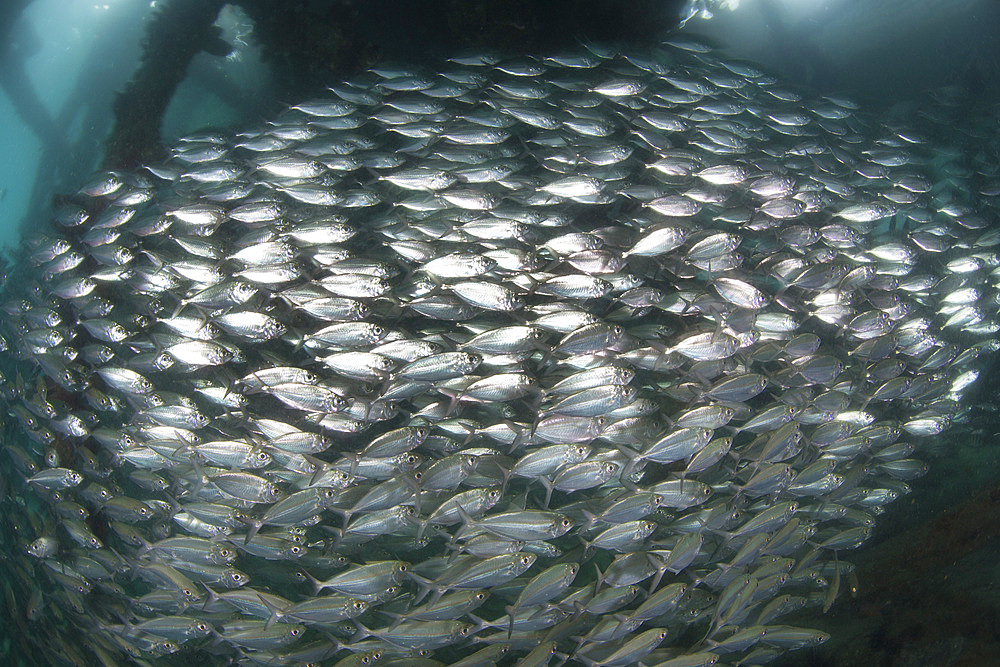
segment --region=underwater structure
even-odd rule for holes
[[[277,3],[257,0],[223,1],[173,0],[159,8],[148,30],[143,61],[115,105],[116,124],[108,143],[106,162],[110,168],[139,166],[144,160],[163,157],[158,133],[164,112],[191,59],[201,51],[224,56],[228,48],[214,24],[224,4],[238,6],[254,23],[253,39],[262,49],[264,59],[284,86],[282,94],[295,98],[380,62],[397,61],[425,65],[463,50],[475,49],[514,54],[574,47],[583,38],[600,41],[625,40],[633,44],[655,45],[667,29],[677,24],[685,6],[681,0],[642,0],[626,3],[559,0],[548,2],[482,0],[442,2],[428,0],[400,3],[391,0]]]

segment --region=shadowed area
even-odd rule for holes
[[[676,23],[682,0],[639,0],[622,4],[603,0],[555,0],[547,2],[484,0],[418,0],[402,3],[385,0],[277,3],[266,0],[239,0],[228,4],[239,6],[254,23],[253,38],[262,50],[263,59],[280,83],[278,98],[295,99],[335,80],[346,78],[377,62],[398,60],[411,65],[429,64],[462,50],[485,49],[507,54],[530,53],[572,48],[582,40],[627,42],[637,46],[652,46]],[[163,155],[158,135],[163,114],[193,57],[202,50],[221,57],[229,50],[213,25],[223,4],[221,0],[172,0],[161,4],[149,24],[141,65],[115,104],[115,125],[108,143],[105,165],[110,168],[133,167]]]

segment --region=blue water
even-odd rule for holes
[[[147,20],[156,8],[155,0],[35,0],[11,26],[7,43],[0,51],[0,65],[5,81],[17,81],[16,104],[7,85],[0,86],[0,203],[0,250],[7,252],[18,244],[24,229],[47,223],[52,195],[73,193],[100,167],[107,138],[113,123],[112,105],[117,93],[124,87],[138,66]],[[161,132],[167,146],[178,137],[204,127],[234,128],[260,121],[252,111],[256,97],[266,93],[271,80],[249,35],[251,27],[239,11],[227,6],[220,14],[217,24],[222,30],[222,38],[234,47],[228,58],[220,58],[201,53],[193,60],[164,117]]]
[[[0,204],[0,246],[7,248],[18,243],[22,224],[42,222],[49,196],[54,192],[74,189],[74,183],[80,183],[99,165],[103,141],[112,125],[110,109],[114,94],[127,82],[137,62],[144,23],[151,3],[138,0],[103,3],[40,0],[29,6],[11,27],[1,64],[9,80],[21,80],[20,108],[16,108],[7,87],[0,91],[0,143],[4,148],[4,158],[0,163],[0,185],[7,190]]]
[[[157,2],[148,0],[35,0],[12,26],[0,52],[0,71],[5,82],[16,81],[21,94],[16,105],[7,86],[0,87],[0,253],[16,248],[25,230],[47,224],[53,194],[74,192],[101,164],[105,141],[113,124],[112,102],[138,66],[146,23]],[[1000,3],[993,0],[743,0],[738,10],[718,12],[712,21],[692,20],[685,31],[724,48],[730,56],[755,61],[789,81],[855,97],[871,105],[915,104],[931,89],[966,84],[971,76],[981,77],[982,97],[997,96],[1000,65]],[[271,78],[253,43],[250,23],[229,7],[219,17],[224,39],[234,47],[229,57],[197,56],[165,115],[161,131],[166,146],[182,135],[207,127],[237,128],[258,123],[254,102],[269,95]],[[896,531],[918,527],[944,507],[961,503],[974,492],[996,482],[994,473],[1000,456],[991,432],[954,436],[953,447],[932,464],[932,474],[920,483],[919,494],[902,502],[886,525]],[[973,550],[953,573],[938,573],[942,581],[968,575],[981,588],[1000,583],[994,549]],[[843,605],[834,621],[845,626],[887,611],[888,602],[879,610]],[[832,650],[842,651],[860,631],[845,633]],[[802,66],[809,57],[830,67]],[[940,539],[954,539],[955,532],[943,531]],[[779,10],[769,18],[762,6]],[[902,598],[901,607],[914,601]]]

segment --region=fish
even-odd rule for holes
[[[783,87],[776,78],[694,41],[672,38],[647,55],[589,43],[572,52],[511,58],[482,54],[452,57],[438,71],[379,65],[240,134],[204,133],[181,138],[164,162],[94,176],[63,204],[45,229],[27,232],[0,292],[0,394],[9,466],[0,466],[0,480],[25,502],[4,501],[3,556],[16,574],[8,598],[27,600],[46,632],[25,637],[54,663],[149,661],[178,650],[202,662],[464,664],[546,664],[557,654],[569,665],[744,663],[822,644],[830,635],[798,624],[800,607],[835,605],[840,574],[869,539],[885,506],[918,487],[941,435],[963,422],[1000,343],[995,173],[939,148],[959,131],[982,143],[982,134],[955,107],[933,100],[918,118],[876,114],[846,99]],[[686,20],[732,4],[692,2]]]

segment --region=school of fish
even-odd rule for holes
[[[437,73],[380,66],[235,137],[207,133],[179,140],[167,161],[132,172],[101,173],[27,238],[6,280],[2,301],[3,523],[4,596],[13,629],[44,664],[216,664],[622,666],[759,665],[828,640],[827,633],[796,624],[796,610],[834,605],[853,572],[849,553],[869,539],[878,515],[928,469],[920,452],[962,416],[963,400],[997,348],[1000,266],[996,177],[975,152],[983,143],[944,93],[909,121],[867,113],[847,99],[813,96],[691,41],[674,40],[643,56],[591,44],[578,52],[531,58],[455,57]]]

